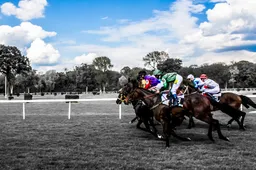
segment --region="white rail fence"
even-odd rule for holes
[[[72,102],[86,102],[91,101],[95,102],[100,101],[116,101],[117,98],[104,98],[100,99],[53,99],[37,100],[0,100],[0,103],[22,103],[23,105],[23,109],[22,115],[23,113],[23,119],[25,119],[26,114],[25,110],[27,109],[25,107],[26,103],[44,103],[61,102],[68,102],[69,105],[68,110],[68,119],[70,119],[71,115]],[[119,119],[121,119],[121,105],[119,105]]]
[[[99,99],[54,99],[36,100],[0,100],[0,103],[22,103],[23,105],[23,109],[22,116],[23,114],[23,119],[25,119],[26,114],[25,110],[27,109],[25,107],[26,103],[44,103],[61,102],[68,102],[69,105],[68,110],[68,119],[70,119],[71,115],[72,102],[86,102],[91,101],[95,102],[100,101],[116,101],[117,98],[103,98]],[[119,108],[119,119],[121,119],[121,105],[120,103]],[[256,97],[256,95],[244,95],[250,98],[252,98]],[[255,113],[255,111],[253,111],[249,113]],[[243,109],[241,104],[241,110]]]

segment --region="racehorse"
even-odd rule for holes
[[[157,131],[154,124],[153,119],[153,112],[140,100],[135,100],[131,102],[135,111],[136,117],[130,122],[133,123],[137,118],[138,122],[136,126],[137,128],[147,132],[149,132],[154,135],[154,136],[159,138],[161,136],[157,134]],[[116,101],[117,104],[121,104],[124,100],[126,97],[125,95],[121,93],[121,91],[120,90],[118,97]],[[144,123],[145,128],[143,128],[142,129],[141,124]],[[150,128],[150,125],[153,129],[153,132]]]
[[[227,92],[226,93],[222,93],[220,99],[219,103],[225,103],[229,105],[234,108],[239,110],[241,106],[242,105],[246,107],[248,109],[250,106],[256,109],[256,104],[249,98],[247,96],[235,94],[236,93]],[[233,119],[229,120],[227,125],[230,126],[231,126],[232,122],[236,119],[232,118]],[[242,121],[241,119],[241,123],[243,123]],[[244,117],[241,118],[244,119]]]
[[[189,97],[190,98],[195,96],[195,97],[198,101],[200,97],[203,98],[208,99],[210,105],[211,111],[215,111],[220,110],[225,113],[232,117],[232,118],[228,123],[232,122],[234,120],[238,123],[239,127],[244,130],[245,129],[243,124],[246,113],[241,111],[233,106],[232,108],[229,102],[226,102],[229,100],[224,100],[224,98],[220,101],[222,102],[217,102],[216,100],[212,98],[212,96],[207,95],[205,96],[199,93],[194,87],[195,86],[191,86],[191,84],[189,84],[186,86],[186,90],[185,91],[189,94],[185,94],[185,98]],[[189,124],[188,128],[192,127],[193,122],[193,118],[191,117],[190,116]],[[200,100],[202,102],[205,100]],[[240,117],[242,117],[240,122]],[[204,104],[206,104],[205,102]]]
[[[138,100],[142,100],[152,111],[155,119],[159,122],[160,122],[163,128],[163,133],[164,139],[166,142],[166,147],[169,147],[169,139],[170,135],[171,135],[181,140],[186,141],[191,141],[189,140],[191,139],[178,136],[174,131],[171,116],[171,111],[170,107],[162,103],[161,99],[161,95],[154,93],[142,88],[138,88],[137,83],[134,83],[135,81],[131,82],[128,82],[122,89],[122,93],[126,95],[125,102],[126,104],[130,101]],[[184,121],[182,117],[177,120],[183,120],[180,122]]]
[[[214,141],[212,134],[213,127],[217,129],[217,131],[219,138],[224,140],[229,141],[229,139],[223,135],[221,131],[219,122],[218,120],[213,118],[211,112],[213,108],[213,106],[208,98],[198,93],[195,93],[188,95],[184,98],[183,107],[193,113],[193,116],[198,119],[209,124],[208,133],[208,138],[213,141]]]

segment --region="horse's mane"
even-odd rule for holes
[[[139,89],[147,93],[154,94],[156,93],[154,92],[149,90],[139,87],[136,88]]]

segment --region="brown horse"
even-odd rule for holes
[[[229,105],[234,108],[239,110],[241,106],[242,105],[246,107],[247,108],[251,107],[256,108],[256,104],[249,98],[247,96],[235,94],[236,93],[227,92],[226,93],[222,93],[220,99],[219,103],[225,103]],[[227,125],[230,126],[231,126],[232,122],[236,119],[232,118],[233,119],[229,120]],[[241,123],[243,123],[244,117],[242,117]]]
[[[186,90],[184,90],[188,93],[185,96],[186,99],[188,97],[186,96],[191,96],[191,94],[197,94],[196,96],[205,98],[209,100],[211,107],[211,111],[215,111],[220,110],[225,113],[229,115],[229,116],[233,118],[229,121],[229,123],[233,121],[234,120],[238,123],[239,127],[244,130],[245,129],[243,125],[244,120],[246,113],[242,111],[241,112],[238,108],[232,107],[226,98],[224,101],[224,97],[220,102],[218,102],[212,98],[213,97],[208,95],[204,96],[199,92],[192,86],[189,84],[190,85],[186,86]],[[188,128],[192,127],[193,122],[193,118],[191,117],[190,116],[189,124]],[[225,95],[223,96],[227,97],[229,96]],[[240,122],[240,117],[242,117]]]
[[[140,100],[135,100],[131,102],[135,111],[136,117],[129,123],[133,123],[137,118],[138,122],[136,126],[137,128],[147,132],[149,132],[155,136],[155,137],[160,138],[160,135],[157,134],[157,130],[155,127],[153,120],[153,112]],[[117,104],[120,104],[125,100],[126,96],[120,91],[118,97],[116,101]],[[142,122],[144,124],[145,128],[141,127]],[[151,131],[150,127],[150,125],[153,129]],[[127,102],[126,104],[128,104]]]
[[[161,123],[161,124],[163,128],[163,133],[164,139],[166,142],[166,147],[169,147],[169,139],[170,135],[171,135],[181,140],[186,141],[191,141],[189,140],[191,139],[178,136],[174,131],[172,123],[171,114],[170,115],[171,110],[169,106],[162,104],[160,95],[141,88],[138,88],[135,83],[129,82],[122,88],[122,93],[126,95],[127,96],[125,100],[126,104],[130,101],[137,100],[141,100],[152,110],[155,120],[156,120]]]
[[[224,140],[229,141],[229,139],[222,134],[220,127],[219,121],[213,118],[212,115],[211,111],[212,111],[214,106],[212,104],[210,100],[206,97],[198,93],[193,93],[191,94],[186,96],[183,103],[183,107],[193,113],[193,116],[198,119],[209,124],[208,133],[208,138],[213,141],[214,141],[212,134],[213,127],[217,129],[217,131],[219,138]]]

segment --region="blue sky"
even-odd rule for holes
[[[15,45],[29,58],[34,68],[40,71],[45,71],[51,69],[55,69],[62,72],[64,68],[72,69],[76,65],[83,63],[90,63],[96,56],[106,56],[110,58],[115,70],[119,70],[125,66],[135,67],[136,66],[144,66],[142,59],[146,54],[155,50],[168,52],[171,57],[182,59],[185,66],[196,64],[200,65],[205,63],[238,61],[243,59],[256,62],[256,37],[255,32],[256,26],[255,22],[256,16],[256,4],[254,0],[247,0],[245,4],[243,0],[74,0],[16,0],[8,1],[2,0],[0,3],[1,8],[0,17],[0,43],[7,45]]]

